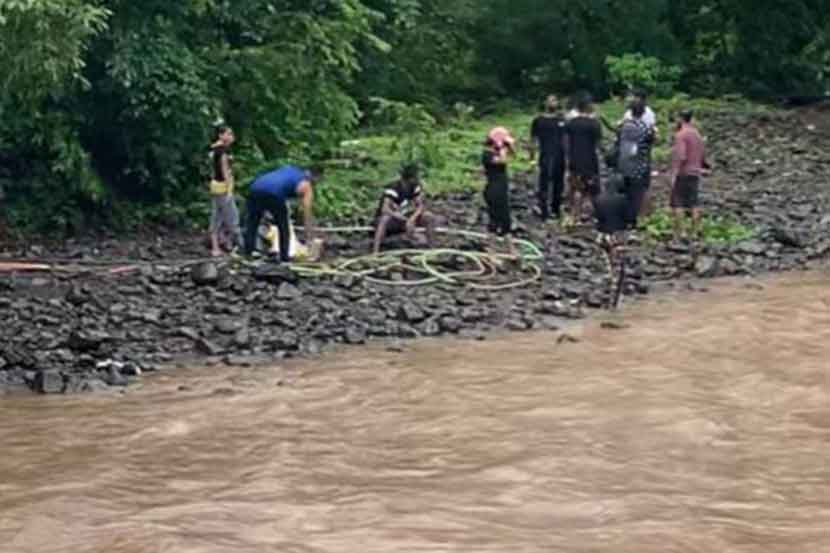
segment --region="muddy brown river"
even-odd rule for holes
[[[830,274],[813,273],[763,281],[764,290],[745,281],[718,284],[709,294],[686,293],[624,308],[624,329],[603,329],[597,319],[569,332],[579,343],[550,334],[511,335],[482,342],[424,341],[399,352],[354,349],[313,363],[288,364],[268,370],[196,370],[167,373],[122,396],[8,399],[0,401],[0,550],[4,553],[84,553],[573,552],[830,553]]]

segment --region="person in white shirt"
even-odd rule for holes
[[[657,131],[656,118],[655,114],[651,108],[647,104],[647,96],[645,92],[641,91],[635,91],[633,95],[633,102],[641,102],[645,107],[645,112],[641,120],[650,128]],[[629,120],[633,119],[631,108],[629,108],[624,115],[623,120]]]

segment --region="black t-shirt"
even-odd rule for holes
[[[487,148],[482,155],[482,164],[487,178],[489,182],[502,182],[507,180],[507,165],[504,163],[497,163],[493,161],[497,154]]]
[[[224,173],[222,165],[222,158],[228,154],[228,149],[223,145],[212,146],[210,150],[210,154],[213,170],[212,175],[212,179],[219,182],[226,182],[226,176]],[[227,158],[230,164],[230,157]]]
[[[553,155],[561,158],[563,155],[563,139],[566,128],[566,123],[563,117],[559,115],[540,115],[533,120],[531,128],[531,136],[538,141],[542,157]]]
[[[597,152],[602,136],[601,124],[596,119],[585,116],[578,116],[568,122],[566,129],[569,141],[569,170],[576,174],[583,176],[595,176],[599,174],[599,164]]]
[[[423,191],[420,182],[414,185],[409,185],[400,180],[388,184],[384,189],[383,193],[379,201],[375,216],[376,220],[380,218],[383,212],[383,207],[386,200],[391,200],[398,210],[404,209],[408,203],[414,201],[421,196]]]

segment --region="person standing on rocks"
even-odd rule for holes
[[[692,219],[692,235],[699,238],[701,214],[699,196],[700,181],[704,168],[708,167],[705,157],[705,146],[701,135],[692,123],[693,117],[693,112],[687,109],[680,112],[677,122],[677,128],[672,149],[672,159],[670,176],[671,192],[670,206],[673,212],[675,240],[679,240],[681,236],[683,215],[690,215]]]
[[[311,244],[313,236],[313,218],[312,214],[313,198],[313,184],[319,181],[321,174],[319,170],[304,170],[293,165],[287,165],[280,168],[263,173],[256,177],[251,185],[247,205],[247,218],[245,240],[246,255],[251,255],[256,247],[256,240],[261,219],[266,212],[271,214],[279,232],[279,251],[280,261],[287,263],[290,259],[290,233],[289,214],[287,202],[290,199],[300,199],[303,211],[306,244]]]
[[[511,255],[515,255],[515,250],[512,238],[512,222],[510,204],[509,180],[507,166],[509,160],[514,151],[513,146],[514,141],[508,133],[502,132],[497,128],[490,132],[485,142],[485,148],[482,155],[482,163],[487,182],[484,192],[484,196],[488,209],[488,231],[496,236],[505,238]]]
[[[542,221],[547,221],[551,214],[558,220],[561,216],[561,202],[564,189],[565,159],[565,152],[564,147],[566,122],[560,110],[558,98],[554,95],[550,95],[546,100],[544,113],[534,119],[531,126],[531,159],[534,159],[538,148],[540,154],[538,162],[539,177],[538,186],[538,206],[535,211]]]
[[[230,237],[231,249],[243,246],[242,234],[239,223],[239,214],[234,194],[234,180],[231,164],[232,159],[229,152],[231,146],[236,140],[232,129],[225,125],[219,125],[216,129],[216,135],[213,143],[210,147],[210,157],[212,168],[212,178],[210,184],[210,192],[212,200],[212,209],[210,223],[210,229],[211,253],[213,257],[222,256],[221,239]]]
[[[399,179],[385,187],[375,215],[373,251],[376,254],[380,252],[382,244],[386,236],[406,233],[410,238],[414,238],[416,229],[420,227],[426,229],[428,245],[434,243],[434,237],[436,225],[436,218],[426,210],[423,194],[423,188],[418,169],[416,165],[408,165],[402,169]],[[404,211],[411,203],[415,211],[407,216]]]
[[[636,228],[638,215],[643,201],[650,186],[651,168],[651,152],[655,137],[654,129],[645,122],[646,105],[642,102],[637,100],[631,107],[631,117],[624,120],[617,135],[617,142],[615,150],[618,152],[617,169],[623,179],[623,191],[626,197],[627,206],[625,219],[627,227],[632,230]]]
[[[598,151],[602,137],[602,128],[600,123],[594,115],[593,103],[590,95],[586,94],[579,99],[576,106],[577,114],[566,124],[566,166],[568,173],[568,193],[570,197],[570,217],[574,220],[579,220],[582,214],[584,201],[586,197],[593,203],[600,192]],[[566,225],[572,224],[569,219]]]

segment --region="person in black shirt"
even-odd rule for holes
[[[593,107],[591,97],[585,94],[577,103],[577,112],[573,118],[569,120],[566,126],[566,166],[569,173],[568,177],[571,217],[578,220],[581,215],[585,197],[591,198],[592,205],[600,192],[598,151],[602,137],[602,128],[599,121],[593,114]]]
[[[531,160],[535,157],[537,146],[540,153],[538,165],[539,169],[538,194],[538,205],[536,212],[544,222],[552,215],[558,219],[561,215],[561,201],[564,188],[565,158],[564,146],[566,122],[560,111],[558,98],[552,95],[547,98],[545,106],[545,112],[534,119],[531,126]]]
[[[426,211],[423,195],[423,186],[416,166],[412,165],[403,168],[399,180],[387,185],[380,200],[375,214],[373,252],[377,254],[381,251],[381,246],[386,236],[406,233],[410,238],[414,237],[415,230],[419,227],[426,229],[428,243],[433,243],[436,224],[436,218]],[[415,208],[413,213],[406,213],[410,205]]]
[[[487,182],[484,192],[484,196],[488,209],[489,220],[488,225],[488,231],[500,237],[506,238],[510,254],[514,256],[515,252],[511,236],[512,228],[509,193],[509,181],[507,169],[508,160],[513,151],[511,143],[498,142],[489,136],[485,142],[485,148],[482,155],[482,165],[486,176]]]

